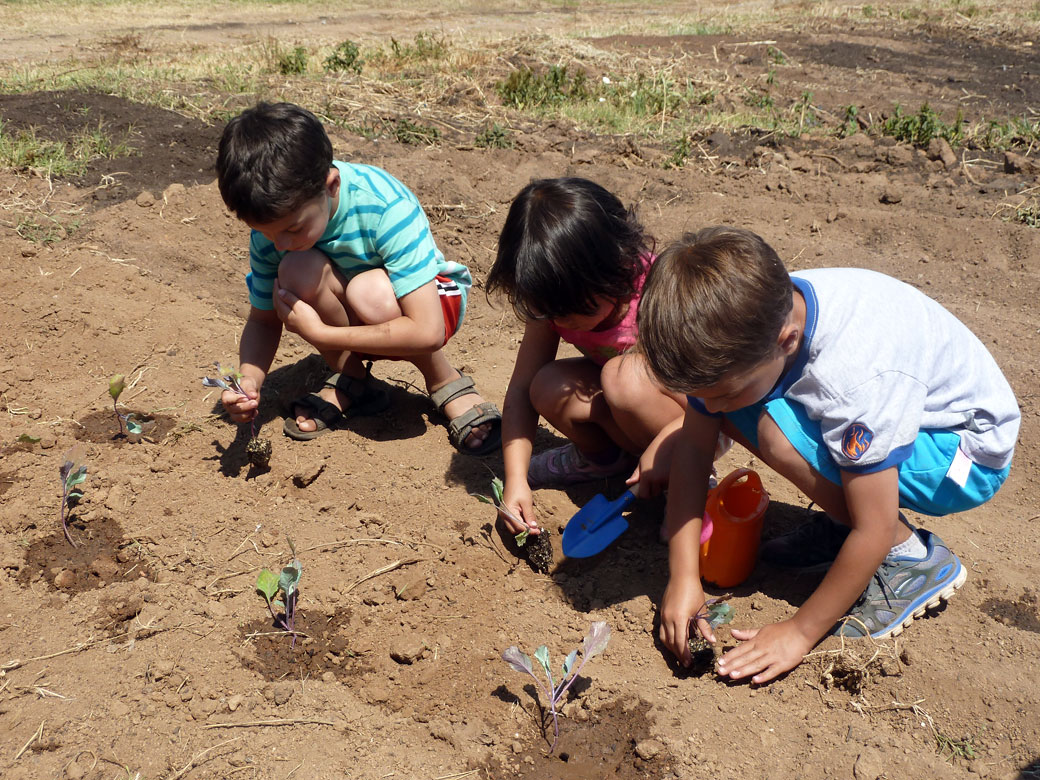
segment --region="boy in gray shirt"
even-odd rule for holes
[[[822,269],[789,274],[775,252],[758,236],[746,230],[718,226],[687,235],[662,253],[647,278],[638,320],[639,346],[656,378],[666,389],[686,393],[691,400],[680,430],[664,431],[643,455],[633,478],[640,496],[659,490],[669,469],[665,532],[669,539],[670,579],[661,603],[661,641],[687,665],[689,623],[705,601],[699,575],[699,535],[714,447],[720,431],[737,440],[814,501],[826,513],[791,534],[763,544],[762,559],[781,565],[829,569],[822,582],[793,617],[775,624],[731,633],[742,643],[718,659],[719,674],[763,683],[793,668],[828,631],[878,638],[899,634],[913,619],[952,595],[967,577],[963,565],[934,533],[908,525],[900,506],[934,517],[979,506],[994,495],[1008,473],[1021,418],[1015,396],[986,347],[947,310],[914,288],[877,272],[858,269]],[[714,642],[708,622],[698,619],[697,631]]]

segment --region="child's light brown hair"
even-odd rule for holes
[[[792,307],[793,286],[787,270],[775,251],[759,235],[744,229],[720,226],[688,233],[663,251],[647,275],[638,310],[638,350],[643,354],[660,384],[674,392],[686,393],[716,385],[728,373],[749,370],[773,354],[782,327]]]

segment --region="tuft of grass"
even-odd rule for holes
[[[306,72],[308,60],[308,54],[306,48],[302,46],[296,46],[290,50],[279,52],[276,60],[278,72],[284,75],[298,75]]]
[[[496,90],[507,105],[522,110],[558,104],[568,101],[586,101],[590,96],[589,84],[585,71],[579,71],[573,76],[569,75],[567,67],[552,65],[545,73],[537,73],[529,67],[522,67],[510,73],[506,79],[496,85]]]
[[[33,172],[50,177],[66,178],[85,175],[90,162],[100,159],[113,159],[137,154],[126,138],[116,139],[107,133],[102,123],[71,137],[65,142],[48,140],[40,137],[36,128],[32,127],[25,130],[10,131],[9,124],[0,119],[0,167],[20,172]]]
[[[448,53],[449,47],[445,38],[432,33],[420,32],[416,34],[412,44],[402,44],[391,36],[391,50],[393,58],[399,61],[425,61],[444,58]]]
[[[514,144],[511,133],[508,129],[497,123],[493,123],[485,126],[481,132],[476,135],[474,143],[476,147],[485,148],[494,148],[501,149],[512,148]]]
[[[938,137],[944,138],[953,146],[961,144],[964,138],[964,119],[959,111],[953,125],[948,124],[925,102],[916,114],[907,115],[903,113],[901,106],[897,104],[892,115],[883,120],[878,128],[881,134],[921,147],[926,147],[931,140]]]
[[[436,128],[406,119],[399,119],[394,123],[393,132],[395,139],[400,143],[410,145],[433,145],[440,137],[440,133]]]
[[[360,57],[360,51],[357,45],[349,39],[338,44],[330,54],[324,59],[323,66],[326,71],[333,72],[350,71],[360,76],[364,62]]]

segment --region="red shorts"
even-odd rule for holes
[[[444,345],[456,333],[459,324],[464,300],[462,290],[455,281],[439,274],[435,280],[443,315],[445,330]]]

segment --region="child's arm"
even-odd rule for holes
[[[753,684],[766,682],[797,666],[811,649],[847,611],[861,594],[893,544],[899,520],[898,499],[898,470],[894,467],[882,471],[857,475],[842,471],[843,487],[852,528],[837,557],[819,586],[792,618],[757,629],[731,631],[742,644],[720,657],[718,673],[737,679],[751,675]]]
[[[539,533],[533,505],[533,496],[527,480],[532,448],[532,440],[537,427],[538,415],[530,400],[530,387],[535,376],[542,367],[555,359],[559,344],[559,336],[546,321],[531,320],[526,323],[524,335],[519,348],[505,396],[502,421],[503,453],[505,472],[503,502],[515,515],[525,521],[527,529],[533,533]],[[516,527],[503,515],[504,521],[513,533],[521,532],[525,527]]]
[[[273,361],[280,341],[282,324],[276,312],[252,307],[240,337],[239,370],[242,375],[240,385],[247,395],[246,399],[232,391],[223,391],[221,400],[232,419],[237,423],[249,422],[256,416],[260,397],[260,388]]]
[[[690,619],[703,607],[705,601],[699,570],[700,535],[708,482],[712,467],[714,450],[721,424],[718,419],[703,415],[689,407],[684,415],[682,428],[675,441],[671,464],[665,523],[665,532],[669,539],[669,580],[660,607],[660,639],[686,667],[691,663],[688,643]],[[699,620],[698,629],[705,638],[715,641],[707,620]]]
[[[657,495],[668,486],[673,453],[681,432],[685,417],[680,416],[666,425],[647,447],[640,458],[635,471],[626,481],[638,498],[647,498]]]
[[[346,350],[379,355],[402,357],[431,353],[441,348],[444,342],[444,321],[435,281],[432,280],[397,300],[402,315],[379,324],[347,326],[335,326],[324,323],[313,307],[301,300],[293,293],[278,284],[276,279],[273,292],[275,310],[288,329],[296,333],[321,351]]]

